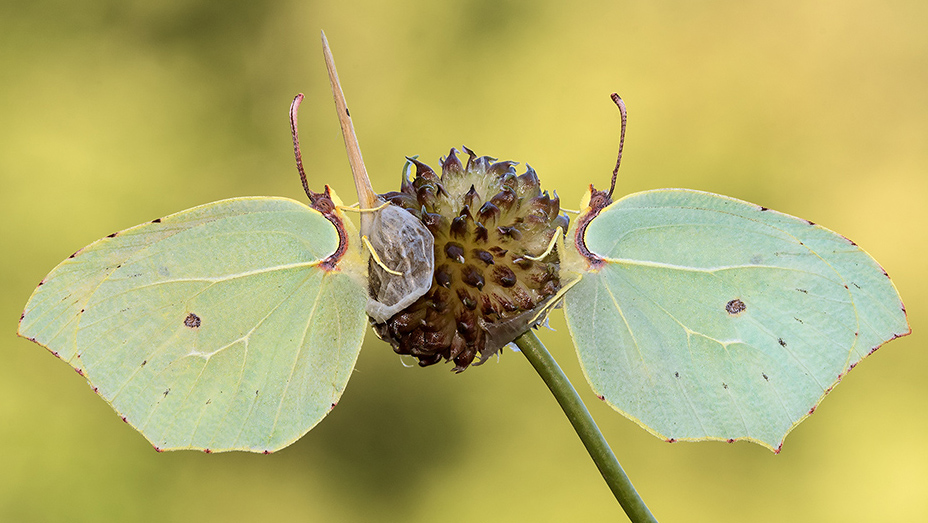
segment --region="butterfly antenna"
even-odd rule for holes
[[[611,200],[616,185],[617,175],[621,162],[625,136],[627,120],[627,114],[624,102],[617,93],[612,93],[611,98],[618,108],[621,116],[621,130],[620,139],[616,164],[612,174],[611,186],[608,195]]]
[[[309,188],[302,161],[301,153],[298,135],[297,116],[299,107],[304,97],[305,96],[301,93],[294,98],[290,108],[290,125],[297,168],[301,179],[304,190],[312,202],[313,197]]]

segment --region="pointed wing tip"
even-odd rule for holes
[[[18,324],[16,333],[17,337],[30,341],[34,343],[47,350],[55,356],[60,358],[58,352],[52,349],[48,346],[39,341],[33,336],[29,335],[30,334],[24,331],[29,328],[23,326],[23,321],[25,318],[25,313],[23,313]]]
[[[861,361],[874,353],[888,343],[900,338],[908,336],[912,333],[912,328],[906,319],[905,324],[907,331],[900,333],[893,333],[880,343],[873,347],[857,361],[848,365],[848,367],[838,378],[826,392],[826,394],[832,390],[841,380],[841,378],[856,367]]]

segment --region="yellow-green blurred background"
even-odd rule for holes
[[[432,164],[452,146],[466,145],[481,153],[530,163],[567,207],[575,207],[588,183],[607,185],[618,138],[618,116],[607,95],[618,90],[629,107],[629,128],[618,193],[665,187],[688,187],[730,195],[816,221],[857,241],[887,268],[906,302],[915,334],[885,346],[850,374],[815,413],[789,436],[779,457],[752,443],[665,444],[596,400],[583,379],[559,311],[544,339],[581,392],[633,481],[658,518],[669,521],[928,521],[928,383],[921,335],[928,330],[925,226],[928,221],[928,4],[922,1],[601,1],[580,3],[508,0],[361,2],[355,1],[39,0],[0,3],[0,283],[0,521],[559,521],[620,520],[624,517],[550,395],[519,353],[506,352],[500,360],[453,376],[448,367],[408,368],[371,333],[339,408],[299,442],[275,455],[159,453],[111,411],[70,368],[36,345],[15,337],[17,319],[36,282],[70,253],[107,233],[209,201],[244,195],[304,197],[294,168],[286,113],[294,93],[306,92],[301,118],[304,158],[314,189],[330,183],[347,202],[353,191],[320,52],[319,30],[329,35],[375,189],[396,189],[404,155],[419,154]]]

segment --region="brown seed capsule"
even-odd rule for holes
[[[468,216],[457,216],[452,219],[449,232],[451,237],[458,239],[463,239],[467,236],[468,228]]]
[[[397,314],[390,320],[392,329],[398,333],[406,334],[422,326],[422,322],[425,317],[425,309],[408,309]]]
[[[474,241],[477,243],[484,243],[488,241],[489,234],[487,228],[483,224],[479,222],[475,224],[474,237]]]
[[[493,273],[494,281],[504,288],[508,288],[514,286],[517,282],[517,278],[514,272],[508,266],[499,265],[494,268]]]
[[[464,248],[460,243],[450,242],[446,244],[444,251],[446,257],[451,260],[459,263],[463,264],[465,263],[464,252]]]
[[[520,269],[528,271],[534,264],[533,260],[520,256],[518,257],[513,257],[512,259],[513,263],[517,265]]]
[[[464,195],[463,200],[464,205],[468,207],[474,207],[478,205],[481,201],[480,195],[478,194],[474,185],[471,185],[470,190]]]
[[[450,268],[446,265],[441,265],[435,268],[435,283],[440,286],[445,288],[449,288],[452,281],[452,275]]]
[[[515,168],[516,162],[508,161],[502,161],[494,163],[487,168],[487,173],[501,178],[507,175],[515,175]]]
[[[523,198],[536,188],[540,187],[540,183],[536,173],[530,166],[526,165],[526,171],[524,174],[517,176],[517,193]]]
[[[566,231],[567,217],[560,213],[558,196],[551,197],[541,190],[537,175],[530,167],[521,176],[515,173],[515,163],[478,155],[465,148],[469,160],[463,166],[454,149],[441,161],[442,172],[440,177],[427,165],[414,159],[408,160],[415,166],[416,176],[411,179],[404,177],[400,191],[386,195],[388,201],[411,210],[435,236],[435,269],[432,289],[407,308],[385,322],[374,326],[379,336],[392,344],[396,353],[415,356],[422,367],[443,360],[454,361],[456,372],[464,371],[479,355],[481,362],[531,327],[542,317],[561,287],[558,255],[555,249],[539,262],[528,259],[545,253],[558,227]]]
[[[413,163],[416,168],[416,177],[431,182],[440,182],[439,178],[431,167],[421,162],[414,158],[407,157],[407,160]]]
[[[475,287],[479,290],[482,290],[485,284],[485,280],[481,271],[472,265],[465,265],[461,272],[463,282],[471,287]]]
[[[458,176],[464,174],[464,168],[460,161],[457,157],[455,149],[451,149],[449,155],[441,161],[442,173],[442,179],[445,181],[454,176]]]
[[[444,224],[448,220],[439,214],[426,212],[421,212],[420,218],[425,226],[426,226],[434,236],[448,227]]]
[[[501,212],[505,214],[512,210],[518,199],[516,193],[509,187],[503,187],[503,190],[498,193],[491,198],[490,202],[494,205],[499,208]]]
[[[472,310],[476,309],[477,302],[472,293],[464,288],[459,288],[457,291],[458,296],[465,308]]]
[[[485,202],[480,208],[477,214],[477,219],[482,223],[491,225],[495,224],[501,215],[501,212],[499,208],[491,202]]]
[[[508,238],[513,240],[518,241],[522,240],[522,231],[516,227],[505,226],[496,228],[501,239],[505,239]]]
[[[487,265],[494,265],[494,258],[492,254],[484,250],[478,249],[474,249],[472,252],[473,257],[479,260]]]
[[[416,197],[419,203],[420,203],[424,206],[429,207],[433,206],[437,200],[437,190],[434,185],[425,184],[416,188]]]

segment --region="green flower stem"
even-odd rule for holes
[[[579,396],[555,360],[532,331],[528,331],[514,341],[538,373],[551,391],[577,433],[612,492],[632,522],[657,522],[628,478]]]

